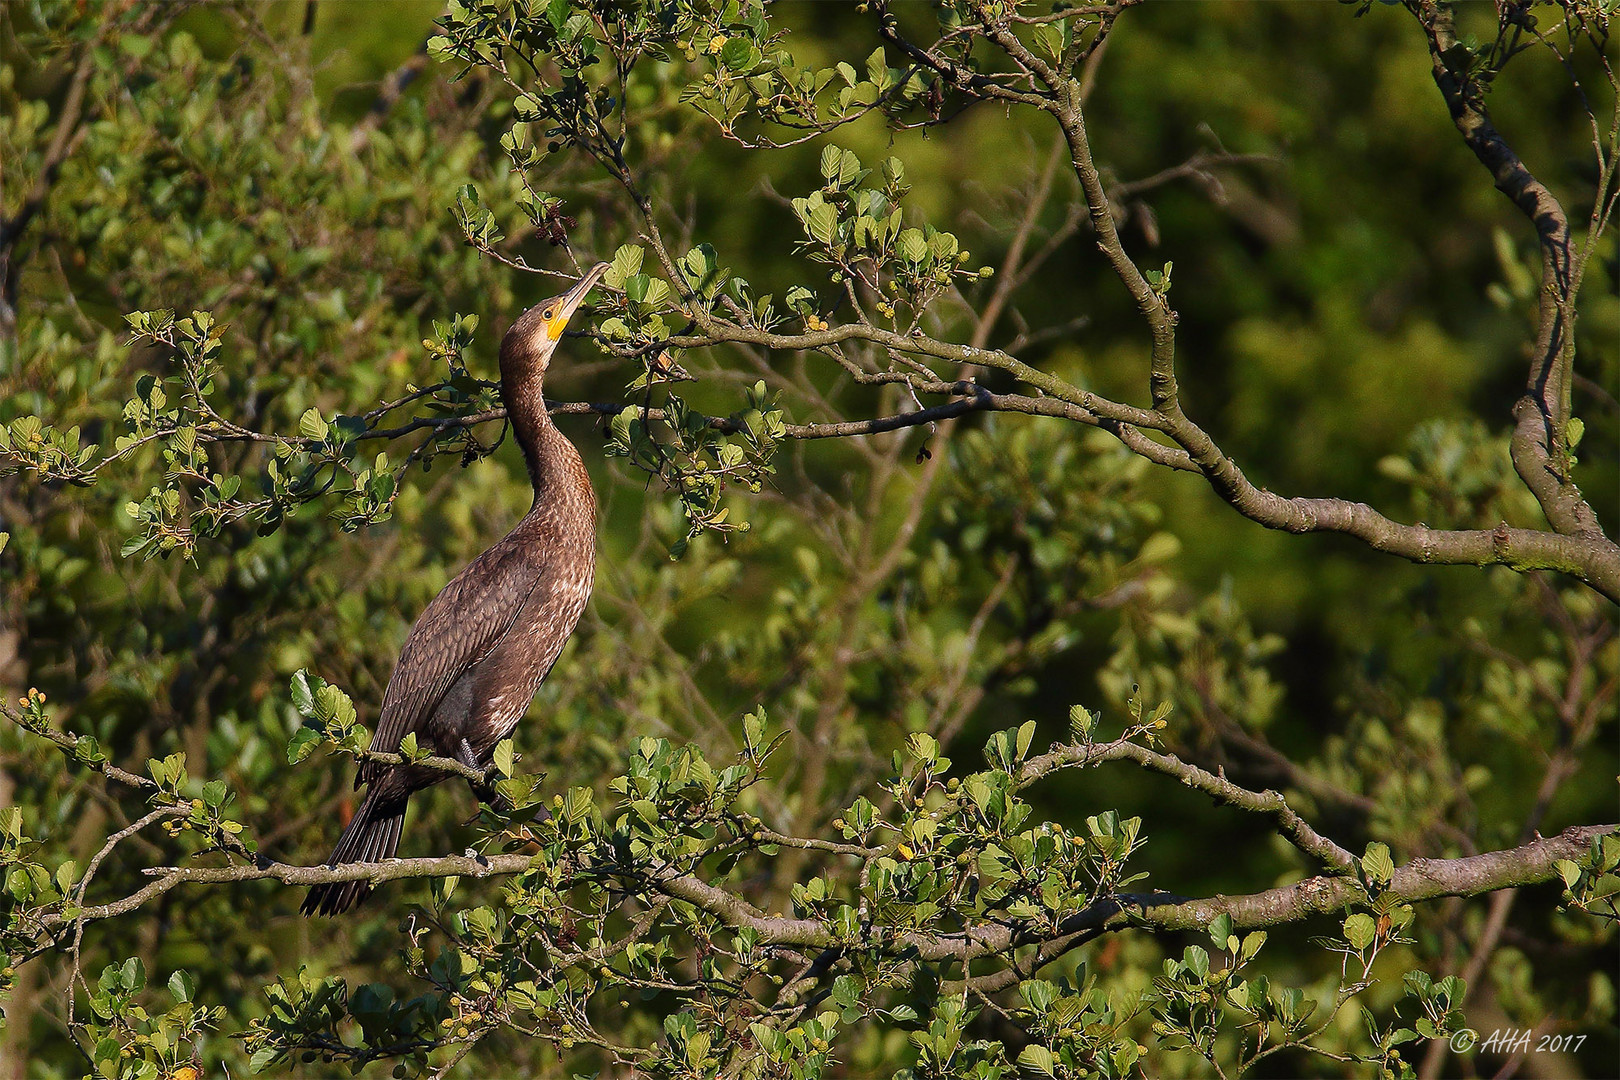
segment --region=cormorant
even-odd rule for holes
[[[411,630],[386,689],[371,749],[396,753],[403,738],[414,731],[421,746],[481,770],[487,767],[496,745],[513,731],[573,631],[590,595],[594,577],[596,518],[593,490],[577,449],[552,423],[542,395],[543,379],[567,322],[609,265],[594,266],[569,292],[531,307],[510,327],[500,347],[500,392],[515,437],[524,454],[534,492],[534,506],[509,534],[476,558],[429,603]],[[385,860],[395,855],[410,794],[446,779],[449,773],[420,765],[392,765],[363,761],[354,783],[367,785],[367,794],[326,862],[327,866]],[[302,907],[304,913],[338,914],[371,891],[367,881],[314,885]]]

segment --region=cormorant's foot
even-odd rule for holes
[[[454,757],[457,761],[480,774],[480,779],[468,779],[469,785],[475,796],[481,802],[487,804],[498,813],[505,815],[510,814],[515,808],[513,803],[495,789],[489,778],[490,770],[488,764],[479,760],[465,737],[459,741]]]
[[[469,781],[469,786],[476,798],[482,803],[486,804],[497,813],[503,815],[509,815],[515,810],[515,806],[511,800],[499,792],[492,784],[486,781]]]

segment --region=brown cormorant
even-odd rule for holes
[[[429,603],[411,630],[386,689],[371,749],[396,753],[404,736],[414,732],[420,746],[483,771],[497,744],[511,734],[575,627],[592,589],[595,558],[595,500],[579,452],[551,421],[542,394],[543,379],[568,320],[608,266],[595,265],[570,291],[525,310],[505,335],[500,350],[501,394],[513,433],[524,454],[534,492],[534,506],[509,534],[476,558]],[[368,785],[366,795],[327,861],[328,866],[385,860],[395,855],[410,794],[444,780],[450,774],[429,766],[362,762],[355,783]],[[355,881],[313,886],[302,907],[303,913],[340,914],[369,892],[369,882]]]

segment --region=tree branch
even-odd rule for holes
[[[923,425],[976,412],[1012,412],[1061,418],[1107,430],[1134,452],[1162,466],[1182,471],[1196,471],[1192,461],[1182,450],[1152,440],[1131,425],[1099,415],[1087,409],[1056,398],[994,393],[970,381],[930,382],[914,379],[911,384],[919,393],[963,395],[959,400],[907,413],[849,421],[784,425],[784,437],[798,441],[871,435]],[[419,430],[451,430],[507,418],[506,409],[499,407],[461,416],[423,417],[392,428],[370,430],[356,437],[363,440],[396,439]],[[549,402],[548,409],[554,415],[591,415],[612,416],[631,408],[650,420],[663,421],[664,410],[620,403],[580,402]],[[726,417],[709,417],[710,428],[731,434],[742,430],[741,423]]]
[[[1171,777],[1228,805],[1274,818],[1279,833],[1300,849],[1329,865],[1347,871],[1355,867],[1354,855],[1318,832],[1288,805],[1283,795],[1275,790],[1253,792],[1170,754],[1154,751],[1134,742],[1122,739],[1107,744],[1063,746],[1027,762],[1018,778],[1020,788],[1063,768],[1124,759]]]
[[[1517,570],[1552,569],[1578,577],[1615,603],[1620,603],[1620,547],[1603,535],[1572,482],[1546,469],[1561,443],[1535,439],[1522,408],[1515,442],[1530,448],[1516,451],[1515,462],[1545,506],[1557,532],[1513,528],[1504,523],[1491,530],[1438,530],[1395,522],[1365,504],[1337,498],[1288,498],[1255,486],[1209,435],[1182,410],[1175,370],[1175,316],[1164,296],[1153,288],[1124,249],[1093,157],[1075,79],[1069,78],[1050,87],[1055,92],[1033,103],[1056,118],[1066,138],[1102,253],[1134,299],[1151,333],[1150,386],[1153,418],[1132,418],[1137,427],[1165,432],[1186,452],[1220,497],[1245,517],[1269,528],[1296,533],[1324,531],[1348,534],[1379,550],[1417,562],[1509,566]],[[1491,153],[1500,157],[1512,183],[1544,219],[1562,221],[1562,211],[1493,132],[1480,106],[1474,130],[1492,136]],[[1554,335],[1544,343],[1541,374],[1532,376],[1532,385],[1548,382],[1553,360],[1564,348],[1573,297],[1550,308],[1544,287],[1543,336]],[[986,21],[983,32],[1029,71],[1040,73],[1045,68],[1008,28]],[[1546,249],[1544,284],[1568,279],[1568,223],[1548,234],[1563,237]]]
[[[1490,172],[1496,186],[1535,225],[1542,262],[1537,333],[1525,394],[1514,407],[1516,426],[1510,446],[1515,468],[1557,532],[1604,542],[1612,549],[1593,511],[1570,476],[1567,434],[1574,353],[1573,325],[1578,284],[1572,267],[1570,228],[1565,210],[1550,190],[1532,174],[1495,127],[1485,103],[1485,86],[1472,73],[1473,54],[1456,39],[1451,8],[1434,0],[1414,0],[1413,9],[1425,31],[1431,58],[1432,74],[1464,143]]]
[[[970,960],[1037,943],[1062,952],[1080,936],[1135,927],[1167,931],[1203,929],[1220,914],[1230,915],[1236,928],[1264,927],[1299,921],[1313,915],[1331,913],[1365,897],[1361,883],[1349,876],[1318,876],[1284,887],[1243,895],[1188,899],[1165,893],[1125,894],[1102,898],[1063,921],[1055,931],[1037,935],[1020,925],[1001,922],[981,924],[953,933],[903,931],[870,943],[895,956],[910,955],[927,962]],[[255,865],[159,869],[159,878],[137,892],[111,903],[83,907],[79,917],[88,922],[125,915],[183,884],[227,884],[269,879],[300,886],[356,881],[381,882],[453,876],[477,878],[518,875],[532,867],[530,854],[512,854],[487,857],[462,855],[309,868],[265,860]],[[1545,882],[1557,877],[1554,862],[1582,858],[1594,838],[1616,832],[1620,825],[1573,826],[1556,837],[1538,839],[1516,848],[1455,859],[1417,859],[1398,868],[1383,895],[1405,904],[1452,896],[1473,896],[1501,889]],[[766,944],[829,949],[841,943],[832,929],[820,920],[768,915],[740,897],[690,875],[670,871],[644,879],[625,873],[627,880],[699,908],[731,929],[752,928]],[[50,933],[74,921],[54,912],[40,919],[40,929]]]
[[[1290,885],[1247,895],[1224,895],[1201,899],[1185,899],[1162,893],[1123,896],[1099,902],[1072,917],[1057,933],[1040,942],[1034,956],[1010,969],[974,981],[974,987],[988,993],[1012,985],[1073,948],[1105,932],[1133,927],[1164,931],[1201,931],[1222,914],[1231,917],[1235,929],[1261,928],[1301,921],[1314,915],[1334,913],[1366,897],[1360,882],[1344,876],[1317,876]],[[1561,859],[1576,860],[1585,855],[1593,839],[1614,833],[1620,825],[1571,826],[1556,837],[1538,839],[1519,847],[1452,859],[1416,859],[1397,868],[1382,896],[1399,903],[1419,903],[1451,896],[1467,897],[1551,881],[1558,877],[1554,864]]]

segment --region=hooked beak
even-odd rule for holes
[[[546,328],[548,337],[554,341],[559,340],[568,321],[590,291],[610,267],[609,263],[603,262],[597,264],[584,274],[577,284],[560,299]]]

